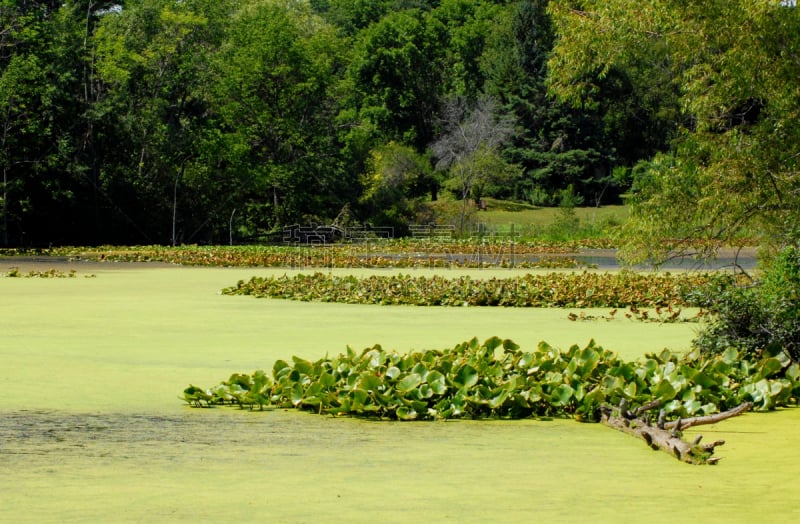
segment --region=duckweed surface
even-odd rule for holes
[[[226,520],[277,522],[642,522],[700,521],[704,522],[797,521],[800,516],[792,488],[800,460],[794,444],[800,409],[748,415],[691,431],[728,442],[717,453],[725,458],[717,468],[688,466],[606,427],[569,421],[467,421],[395,423],[328,417],[277,410],[262,413],[219,409],[190,410],[177,398],[186,382],[211,383],[231,372],[270,367],[276,359],[297,355],[309,359],[378,343],[401,350],[444,347],[475,336],[483,339],[496,335],[532,345],[541,340],[563,347],[593,339],[627,359],[666,347],[686,349],[697,327],[689,324],[653,324],[625,320],[572,323],[563,309],[432,308],[303,303],[221,296],[218,290],[244,277],[285,273],[275,270],[141,267],[137,265],[78,267],[76,271],[97,275],[90,279],[0,279],[0,493],[0,522],[214,522]]]

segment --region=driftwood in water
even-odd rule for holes
[[[659,406],[658,400],[632,411],[628,410],[624,400],[618,408],[607,406],[601,407],[601,422],[621,431],[643,439],[652,449],[665,451],[682,461],[692,464],[716,464],[721,458],[712,456],[716,447],[725,444],[722,440],[704,444],[699,443],[703,436],[699,435],[691,442],[684,441],[681,437],[681,431],[692,426],[715,423],[741,414],[747,411],[752,407],[752,403],[747,402],[723,413],[668,422],[664,422],[664,413],[662,409],[656,425],[652,425],[645,411]]]

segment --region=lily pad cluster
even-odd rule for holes
[[[0,250],[0,256],[14,256],[27,255],[68,257],[74,260],[126,262],[156,262],[194,266],[241,267],[413,268],[477,268],[500,267],[537,268],[572,268],[586,266],[573,256],[565,256],[582,248],[579,244],[496,242],[448,242],[401,240],[382,240],[367,244],[288,245],[218,246],[112,246],[44,249],[34,250]]]
[[[633,321],[652,323],[684,323],[688,322],[699,323],[703,318],[707,318],[709,313],[701,308],[697,310],[691,315],[683,315],[682,309],[670,305],[666,307],[657,306],[652,309],[640,308],[632,304],[627,310],[622,310],[614,309],[605,314],[595,315],[582,310],[578,313],[571,312],[567,315],[567,319],[571,321],[597,321],[601,320],[608,321],[623,317]]]
[[[16,267],[13,267],[0,276],[3,276],[9,278],[75,278],[77,273],[74,269],[66,272],[53,268],[44,271],[32,270],[25,272]]]
[[[449,240],[398,238],[394,239],[376,239],[363,242],[342,242],[330,244],[292,245],[238,245],[230,246],[189,244],[177,246],[154,245],[134,246],[94,246],[31,248],[0,248],[0,256],[53,256],[122,261],[142,261],[149,260],[167,262],[179,260],[201,263],[218,259],[222,262],[226,260],[254,260],[264,255],[303,250],[325,251],[334,248],[345,252],[360,248],[374,248],[389,254],[424,254],[469,253],[480,251],[487,254],[502,254],[512,250],[519,254],[562,254],[575,253],[582,249],[608,249],[616,247],[612,239],[586,239],[562,241],[537,240],[533,241],[518,241],[481,239]]]
[[[666,416],[673,418],[712,414],[749,401],[760,411],[796,402],[800,393],[800,367],[781,354],[767,355],[757,363],[742,359],[734,349],[712,357],[693,352],[683,357],[665,350],[635,362],[627,362],[592,342],[582,348],[576,345],[563,352],[542,342],[535,351],[525,351],[512,341],[493,337],[481,344],[476,338],[446,350],[430,350],[405,353],[387,351],[378,345],[357,352],[348,347],[346,353],[313,361],[293,357],[290,362],[278,360],[269,375],[260,369],[251,374],[236,373],[215,387],[203,388],[192,385],[185,389],[182,397],[190,406],[205,407],[220,405],[262,409],[266,407],[293,408],[327,414],[402,420],[432,420],[458,418],[519,418],[568,416],[583,421],[599,421],[599,407],[624,401],[632,408],[650,405],[657,399]]]
[[[697,289],[719,289],[734,285],[733,275],[717,273],[696,273],[675,275],[668,273],[649,274],[622,271],[615,273],[601,273],[597,272],[530,274],[508,278],[476,279],[466,276],[451,279],[437,275],[431,277],[404,275],[358,277],[350,275],[341,276],[321,273],[274,277],[253,277],[248,281],[240,280],[236,285],[223,290],[224,294],[311,301],[393,305],[448,306],[567,307],[618,307],[639,306],[656,307],[701,305],[691,297],[704,297]]]

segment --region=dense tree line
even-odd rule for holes
[[[678,161],[676,141],[685,130],[738,124],[725,122],[757,120],[759,112],[768,110],[767,93],[743,93],[715,122],[706,122],[700,110],[683,102],[672,56],[651,39],[619,60],[585,37],[593,31],[575,23],[600,18],[555,0],[66,0],[0,0],[0,167],[2,171],[0,245],[132,243],[217,243],[259,237],[295,222],[352,222],[399,226],[432,216],[424,204],[448,194],[460,199],[494,196],[544,205],[581,202],[593,205],[615,202],[630,188],[649,192],[640,163],[660,154],[652,165]],[[621,0],[606,4],[624,10],[630,19],[638,11]],[[585,60],[567,60],[578,44],[584,45]]]

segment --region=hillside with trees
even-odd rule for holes
[[[437,199],[475,200],[492,197],[551,207],[567,201],[594,206],[618,203],[627,195],[634,208],[626,232],[631,258],[659,256],[660,239],[709,239],[722,244],[746,228],[784,242],[797,242],[799,109],[800,15],[786,2],[707,2],[690,7],[667,0],[644,6],[631,1],[347,0],[0,0],[0,246],[217,243],[262,238],[286,225],[312,222],[393,226],[401,234],[409,224],[433,218],[430,203]]]

